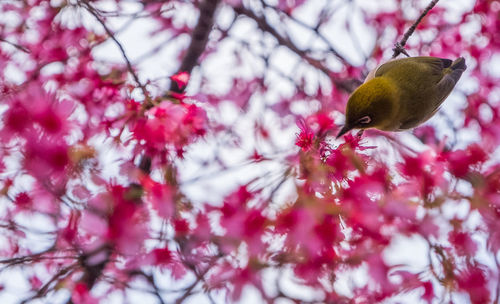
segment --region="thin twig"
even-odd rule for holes
[[[0,264],[7,264],[7,267],[9,267],[20,264],[29,263],[40,260],[48,258],[43,255],[51,253],[55,251],[55,247],[51,247],[51,248],[39,253],[17,257],[0,260]]]
[[[43,297],[56,286],[57,286],[57,284],[51,287],[51,285],[55,282],[59,282],[66,277],[67,277],[73,273],[78,267],[78,263],[75,263],[63,268],[57,273],[46,283],[36,292],[36,294],[22,301],[21,304],[24,304],[39,298]]]
[[[0,42],[3,42],[8,44],[22,51],[27,53],[31,53],[31,51],[25,47],[15,43],[7,40],[3,38],[0,38]]]
[[[139,9],[141,10],[131,13],[126,13],[119,11],[108,11],[101,9],[95,9],[104,17],[115,17],[117,18],[130,17],[136,20],[142,18],[149,18],[155,16],[159,16],[174,9],[173,5],[170,6],[159,10],[158,10],[151,12],[144,13],[144,9]]]
[[[213,268],[211,268],[215,262],[216,262],[218,257],[215,257],[209,264],[205,269],[200,272],[197,270],[195,266],[190,264],[191,263],[184,263],[187,267],[191,269],[196,276],[195,280],[190,286],[186,287],[186,288],[182,296],[175,301],[176,304],[180,304],[181,303],[186,299],[193,294],[193,289],[201,282],[205,282],[205,278],[204,276]]]
[[[272,8],[276,13],[280,14],[280,13],[285,15],[291,20],[302,27],[314,32],[316,36],[326,44],[329,52],[336,56],[344,65],[349,65],[348,61],[335,49],[331,43],[319,30],[319,25],[314,27],[309,26],[308,24],[301,20],[294,17],[290,12],[281,10],[273,6],[269,5],[265,2],[261,0],[261,4],[266,8]]]
[[[400,41],[395,44],[395,48],[393,50],[394,52],[392,58],[394,58],[398,56],[398,55],[402,53],[406,55],[408,57],[410,57],[404,48],[408,39],[413,33],[418,25],[428,13],[437,3],[440,0],[432,0],[419,17],[413,24],[405,33],[401,41]]]
[[[328,75],[330,72],[320,61],[310,57],[306,52],[300,49],[287,37],[282,36],[278,31],[269,24],[264,16],[259,16],[254,12],[252,10],[242,6],[233,8],[237,14],[246,16],[255,21],[260,29],[265,32],[273,36],[277,40],[278,44],[286,47],[301,57],[311,65]]]
[[[138,76],[135,72],[131,63],[121,43],[117,39],[114,34],[109,28],[96,10],[91,4],[86,1],[80,1],[89,13],[90,12],[103,27],[108,35],[115,43],[118,47],[126,63],[128,71],[132,76],[137,85],[141,90],[143,94],[146,101],[151,100],[144,85],[140,81]]]
[[[145,278],[151,286],[153,289],[152,293],[156,296],[160,304],[165,304],[165,302],[162,296],[161,295],[161,291],[159,287],[157,285],[154,276],[146,273],[141,270],[137,270],[130,273],[132,275],[139,275]],[[129,288],[130,288],[130,286],[126,286]]]
[[[312,58],[306,51],[302,50],[295,45],[289,38],[282,35],[273,27],[269,24],[264,16],[260,16],[258,15],[250,9],[242,6],[232,8],[236,13],[247,17],[255,21],[260,29],[264,32],[269,34],[274,37],[277,41],[279,45],[283,46],[289,49],[296,54],[305,61],[312,66],[325,74],[335,85],[337,87],[349,93],[353,91],[354,87],[352,82],[342,81],[335,79],[331,77],[331,71],[319,60]]]

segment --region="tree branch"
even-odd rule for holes
[[[79,264],[75,263],[63,268],[57,273],[46,283],[36,292],[36,294],[20,302],[22,304],[24,304],[34,300],[37,299],[41,298],[47,295],[48,292],[54,289],[57,284],[53,284],[53,283],[58,282],[67,277],[71,275],[77,268],[78,265]]]
[[[283,36],[274,28],[267,22],[266,18],[262,16],[258,16],[254,11],[242,6],[232,8],[238,15],[243,15],[255,21],[260,29],[264,32],[268,33],[274,37],[277,41],[279,45],[284,46],[290,50],[295,53],[309,64],[322,72],[339,88],[349,93],[353,91],[356,84],[350,82],[344,81],[340,81],[332,78],[330,69],[323,65],[321,61],[313,58],[309,56],[307,52],[300,49],[288,38]]]
[[[408,39],[413,33],[418,25],[428,13],[437,3],[440,0],[432,0],[419,17],[413,24],[405,33],[401,41],[400,41],[395,44],[395,48],[393,50],[394,52],[392,58],[396,58],[399,54],[403,53],[404,54],[408,57],[410,57],[404,48]]]
[[[294,22],[302,27],[311,31],[321,40],[326,44],[328,48],[328,52],[332,53],[334,55],[345,65],[349,65],[349,62],[335,49],[331,43],[319,30],[319,25],[312,27],[303,21],[296,18],[289,12],[280,10],[273,6],[269,5],[263,1],[261,3],[265,8],[269,8],[274,10],[277,14],[283,14],[289,18]]]
[[[215,12],[220,0],[206,0],[200,3],[199,9],[200,13],[197,24],[192,33],[192,38],[189,46],[178,70],[178,72],[186,72],[190,74],[192,70],[198,63],[199,58],[205,50],[208,41],[208,37],[214,24],[214,20]],[[172,80],[169,90],[176,93],[182,93],[185,88],[179,88],[176,82]]]

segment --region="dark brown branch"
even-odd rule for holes
[[[205,50],[208,41],[208,37],[214,24],[214,20],[215,12],[220,0],[206,0],[201,2],[199,8],[200,13],[199,14],[198,22],[191,34],[192,38],[189,46],[178,70],[178,72],[184,72],[191,73],[192,70],[198,63],[199,58]],[[169,90],[176,93],[182,93],[184,89],[178,87],[175,81],[172,81]]]
[[[40,260],[53,258],[55,257],[49,257],[43,256],[50,253],[52,253],[55,251],[55,247],[52,247],[42,252],[29,255],[0,260],[0,264],[6,264],[6,267],[11,267],[16,265],[35,262]],[[64,258],[68,258],[66,257],[61,257]]]
[[[112,248],[109,244],[105,244],[89,252],[85,252],[80,255],[79,260],[79,264],[84,272],[79,282],[83,282],[87,287],[90,291],[101,276],[104,269],[110,260],[110,257],[112,253]],[[105,258],[97,263],[94,262],[93,259],[102,254],[104,254]]]
[[[402,53],[406,55],[408,57],[410,57],[404,48],[408,39],[413,33],[418,25],[428,13],[437,3],[440,0],[432,0],[419,17],[413,24],[405,33],[403,37],[400,41],[395,44],[395,48],[393,50],[394,52],[392,58],[394,58],[398,56],[398,55]]]
[[[205,51],[209,35],[212,30],[214,23],[215,13],[220,0],[205,0],[199,4],[199,15],[198,22],[191,35],[191,41],[189,46],[178,70],[178,73],[182,72],[186,72],[190,74],[195,66],[198,65],[198,60],[201,55]],[[168,92],[181,93],[186,89],[184,88],[180,88],[175,81],[172,81]],[[140,167],[143,172],[152,170],[150,165],[151,159],[149,155],[143,155],[139,164],[144,164],[149,163],[148,170],[144,170],[144,168]],[[152,100],[151,102],[145,103],[145,109],[149,109],[154,105]],[[170,93],[165,94],[168,97]]]

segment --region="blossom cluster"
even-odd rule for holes
[[[349,93],[361,82],[367,68],[390,58],[393,45],[415,21],[411,12],[423,10],[415,1],[392,0],[393,7],[364,8],[347,1],[337,7],[317,1],[173,1],[91,1],[5,0],[0,7],[0,51],[0,228],[2,232],[0,250],[0,297],[12,296],[13,287],[8,277],[20,268],[28,289],[23,300],[51,300],[64,294],[74,304],[104,303],[117,298],[125,300],[138,291],[160,303],[173,298],[178,304],[198,294],[213,302],[237,302],[248,289],[270,304],[285,298],[293,302],[366,303],[397,301],[407,295],[426,303],[446,302],[497,303],[500,296],[500,160],[497,155],[500,137],[499,73],[494,68],[500,57],[500,0],[479,0],[461,12],[439,5],[429,11],[405,47],[409,53],[447,58],[466,57],[468,69],[447,104],[463,102],[452,115],[445,110],[427,124],[403,135],[370,130],[336,139]],[[354,9],[375,37],[370,54],[360,65],[344,54],[329,27],[340,26],[359,44],[350,21],[340,17]],[[131,58],[130,43],[120,31],[146,18],[149,23],[145,35],[153,42],[147,57]],[[425,263],[398,263],[405,251],[396,246],[402,240],[414,242]],[[166,65],[160,78],[149,77],[140,59],[152,59],[155,66]],[[108,60],[101,52],[111,46],[118,50],[119,60]],[[285,284],[308,286],[310,294],[297,294]],[[127,21],[121,30],[114,18]],[[314,38],[301,42],[303,32]]]

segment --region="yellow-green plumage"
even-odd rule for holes
[[[433,57],[411,57],[390,61],[383,64],[369,74],[365,82],[352,93],[349,99],[346,110],[346,123],[339,133],[338,137],[350,130],[356,128],[364,129],[369,128],[375,128],[388,131],[395,131],[413,128],[422,123],[434,115],[442,103],[450,93],[466,68],[465,61],[462,57],[454,61]]]

